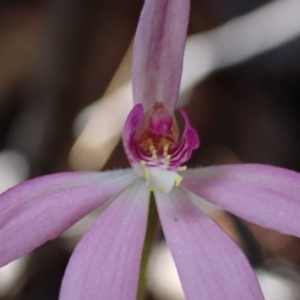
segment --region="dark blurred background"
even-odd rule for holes
[[[74,141],[72,129],[74,119],[82,109],[102,96],[118,67],[133,38],[143,0],[80,0],[24,1],[0,1],[0,168],[3,152],[6,156],[9,151],[21,157],[26,166],[25,177],[29,178],[55,172],[70,170],[68,155]],[[300,171],[300,110],[298,105],[300,98],[300,39],[297,38],[270,51],[256,56],[247,62],[213,73],[194,88],[186,108],[192,123],[198,130],[202,144],[191,160],[190,165],[208,165],[222,163],[247,162],[265,163]],[[252,264],[277,272],[269,260],[275,258],[289,271],[279,273],[299,284],[300,240],[260,228],[225,213],[216,219],[221,224],[233,224],[234,233],[240,241]],[[0,300],[57,300],[60,283],[69,255],[60,238],[37,249],[29,259],[25,270],[11,289],[0,295]],[[218,27],[231,19],[249,12],[271,1],[203,0],[192,0],[189,34],[198,33]],[[128,165],[120,145],[108,163],[110,168]],[[8,177],[3,168],[0,179]]]

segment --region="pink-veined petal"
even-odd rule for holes
[[[165,236],[175,261],[184,292],[187,300],[231,300],[235,299],[256,300],[263,299],[262,295],[253,271],[242,252],[226,234],[207,216],[196,207],[182,190],[178,189],[174,189],[170,194],[155,194],[159,214]]]
[[[145,110],[149,109],[155,102],[162,102],[171,113],[175,108],[178,96],[180,82],[182,70],[183,57],[189,14],[190,0],[146,0],[141,14],[136,34],[133,59],[133,88],[134,104],[143,103]]]
[[[130,170],[121,170],[123,171],[65,173],[45,176],[25,182],[9,190],[0,196],[0,267],[28,253],[45,242],[55,238],[74,223],[97,207],[114,197],[137,178],[136,174]]]
[[[169,154],[171,155],[170,164],[174,164],[178,166],[184,163],[190,159],[193,151],[199,147],[200,145],[200,141],[196,130],[192,127],[188,117],[187,114],[184,109],[180,109],[180,111],[184,119],[185,123],[185,127],[181,137],[174,151],[170,151]]]
[[[133,137],[136,130],[142,121],[144,116],[144,111],[143,106],[142,104],[138,104],[133,107],[133,108],[129,114],[126,121],[123,129],[122,136],[123,146],[130,164],[135,170],[137,172],[142,176],[143,176],[143,169],[139,162],[137,160],[135,153],[136,152],[134,148]]]
[[[136,299],[141,257],[146,229],[149,198],[149,193],[145,188],[145,182],[139,179],[136,183],[129,187],[120,194],[100,217],[98,221],[92,226],[79,243],[74,252],[70,260],[62,285],[60,300],[80,300],[84,299],[93,300],[103,299],[108,300],[132,300]]]
[[[264,227],[300,237],[300,174],[292,171],[277,167],[255,164],[239,164],[235,165],[228,165],[209,167],[190,170],[183,173],[184,178],[181,184],[182,187],[236,215],[246,220]]]

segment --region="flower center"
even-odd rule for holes
[[[134,106],[127,119],[123,131],[123,142],[126,153],[133,168],[138,174],[146,179],[148,189],[155,192],[169,193],[174,185],[179,186],[183,177],[177,172],[186,170],[186,166],[182,166],[191,156],[193,150],[199,147],[199,139],[197,133],[191,126],[185,111],[181,109],[182,115],[185,121],[185,129],[179,140],[179,133],[177,121],[173,115],[165,107],[162,102],[158,102],[145,112],[141,103]]]
[[[142,121],[136,130],[135,135],[135,139],[139,146],[143,148],[147,147],[147,145],[152,146],[154,142],[156,148],[162,148],[163,143],[168,141],[175,145],[178,140],[178,128],[176,120],[173,116],[171,116],[162,103],[156,103],[153,107],[146,112]]]
[[[195,147],[187,141],[186,129],[181,139],[179,141],[179,131],[177,122],[174,116],[169,113],[162,103],[159,102],[154,104],[152,108],[145,112],[143,119],[137,127],[133,136],[133,142],[136,155],[139,159],[140,166],[142,166],[144,170],[144,176],[147,182],[148,189],[153,191],[167,193],[171,190],[174,185],[179,186],[183,177],[176,172],[183,171],[187,169],[187,166],[180,166],[189,159],[191,152]]]

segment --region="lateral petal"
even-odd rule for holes
[[[300,237],[300,174],[286,169],[266,165],[252,164],[238,164],[234,165],[226,165],[195,169],[186,171],[181,186],[182,187],[236,215],[246,220],[264,227]]]
[[[40,177],[32,180],[27,181],[9,190],[0,196],[0,267],[26,254],[47,241],[55,238],[65,230],[81,218],[96,208],[117,195],[137,178],[134,172],[130,170],[121,170],[123,171],[97,172],[84,172],[64,173]]]
[[[242,252],[226,234],[207,216],[198,209],[181,189],[174,189],[171,193],[167,195],[159,193],[155,194],[160,218],[165,236],[175,261],[184,292],[187,300],[196,300],[200,299],[205,300],[230,300],[235,299],[256,300],[263,299],[260,289],[253,271]]]
[[[136,130],[142,121],[144,116],[144,111],[143,106],[142,104],[138,104],[134,106],[134,107],[130,112],[124,125],[122,134],[122,138],[124,149],[128,158],[129,162],[134,170],[141,176],[143,176],[144,171],[141,165],[136,152],[135,145],[133,141],[133,138]]]
[[[143,180],[138,180],[136,183],[129,187],[120,194],[85,235],[79,243],[74,252],[68,265],[62,285],[60,300],[80,300],[85,299],[94,300],[98,299],[113,300],[132,300],[136,299],[141,257],[146,230],[149,199],[149,192],[145,189]]]
[[[175,108],[178,96],[182,70],[183,58],[189,14],[190,0],[146,0],[140,18],[135,39],[133,61],[133,88],[134,104],[143,103],[145,110],[149,109],[155,102],[163,102],[171,113]]]

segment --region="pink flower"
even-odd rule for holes
[[[226,165],[187,170],[182,166],[190,157],[193,150],[199,146],[199,140],[184,111],[181,111],[186,123],[184,132],[180,138],[176,121],[173,115],[177,100],[182,66],[182,61],[189,11],[189,0],[146,0],[137,31],[134,54],[133,75],[133,86],[135,106],[129,115],[123,130],[123,143],[133,169],[103,172],[79,172],[50,175],[27,181],[8,191],[0,197],[0,267],[26,254],[47,241],[55,238],[66,229],[99,206],[106,204],[107,208],[78,244],[69,262],[63,282],[60,296],[60,300],[135,299],[137,290],[142,249],[145,237],[150,191],[154,193],[160,218],[165,235],[178,269],[185,295],[188,300],[209,299],[263,299],[252,270],[243,254],[230,238],[207,216],[196,207],[189,197],[189,191],[249,221],[271,229],[300,237],[300,175],[292,171],[270,166],[254,164]]]

